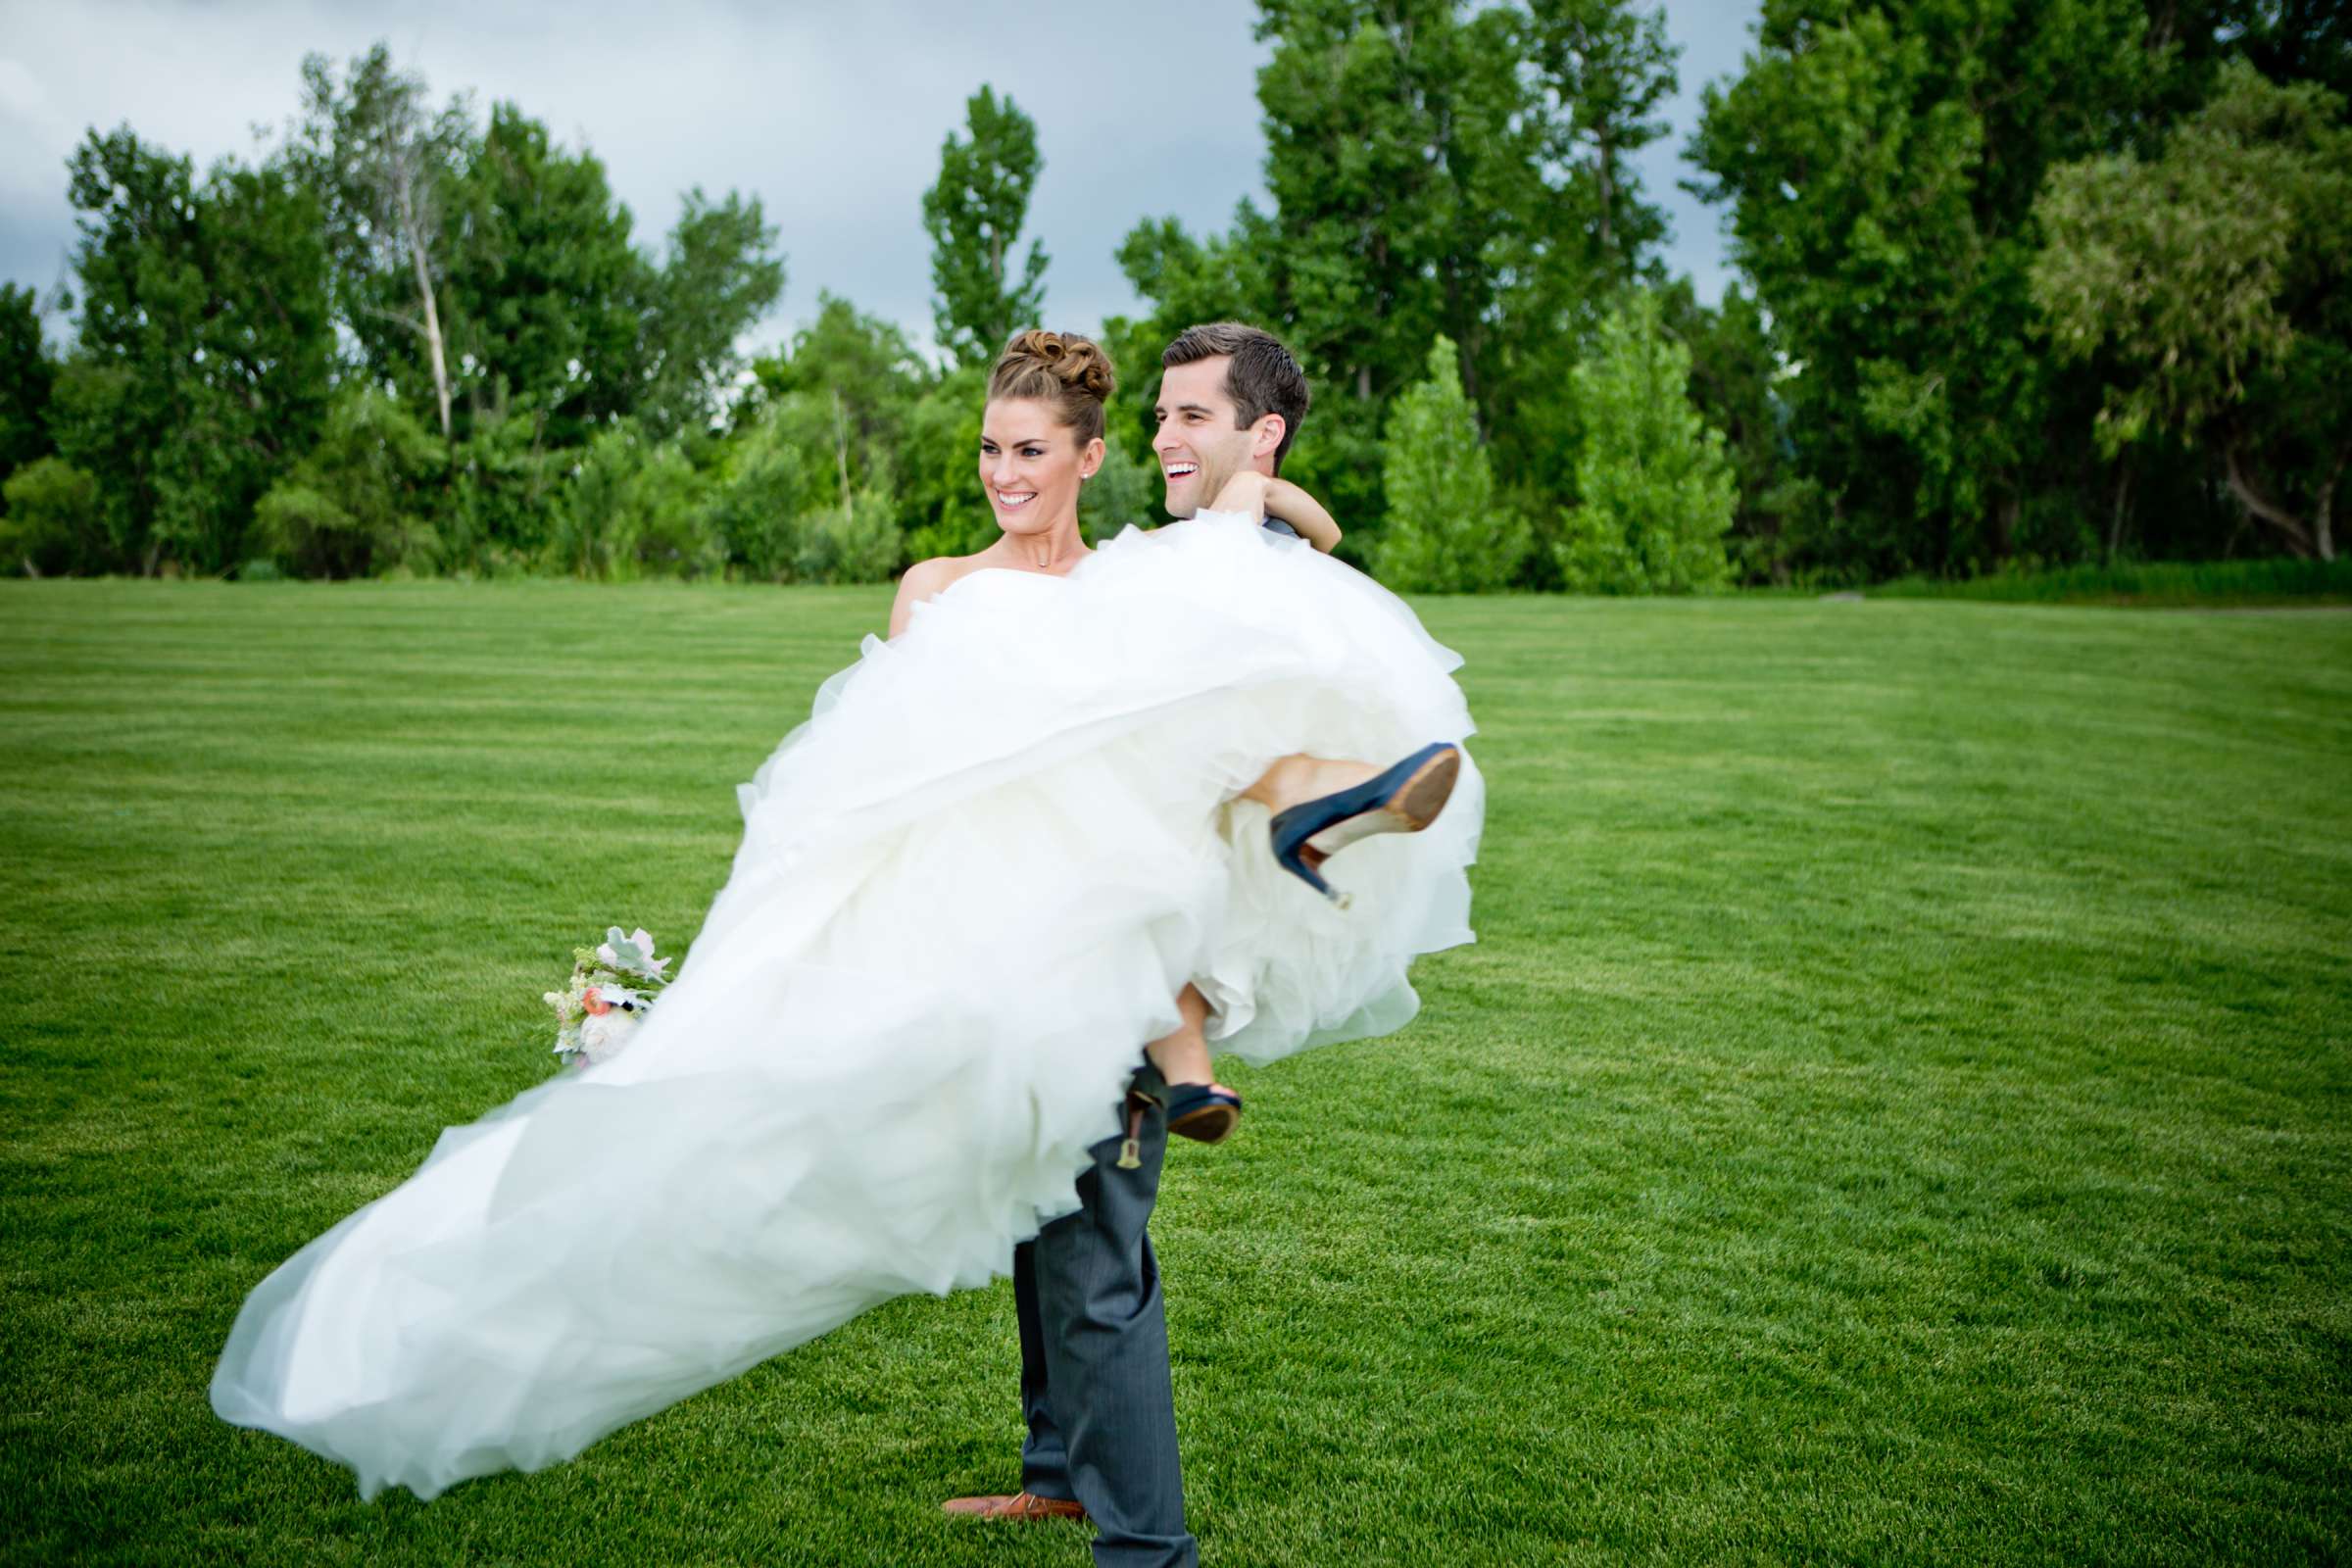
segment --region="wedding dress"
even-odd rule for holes
[[[234,1325],[211,1393],[224,1420],[274,1432],[355,1469],[365,1496],[396,1484],[429,1497],[467,1476],[542,1466],[902,1294],[979,1286],[1007,1269],[1014,1245],[1076,1204],[1073,1181],[1114,1119],[1142,1044],[1178,1026],[1174,996],[1191,979],[1212,1003],[1211,1038],[1250,1062],[1398,1028],[1418,1007],[1406,968],[1415,956],[1469,941],[1467,877],[1483,816],[1482,781],[1467,760],[1450,804],[1424,833],[1366,839],[1325,868],[1353,901],[1340,909],[1274,863],[1264,808],[1233,798],[1286,753],[1386,761],[1471,730],[1454,666],[1402,602],[1348,566],[1236,517],[1211,514],[1148,535],[1131,529],[1061,577],[987,568],[962,578],[820,688],[812,713],[739,791],[746,828],[731,873],[671,985],[617,1057],[539,1086],[441,1140],[413,1178],[306,1246],[252,1293]]]

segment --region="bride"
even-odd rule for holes
[[[365,1496],[396,1484],[428,1497],[472,1475],[541,1467],[900,1295],[985,1285],[1043,1223],[1077,1207],[1073,1183],[1122,1100],[1144,1040],[1174,1069],[1208,1040],[1251,1062],[1397,1028],[1418,1006],[1405,973],[1413,956],[1470,940],[1467,879],[1484,808],[1452,655],[1430,639],[1400,600],[1305,543],[1262,530],[1263,481],[1225,490],[1222,511],[1086,550],[1075,525],[1078,486],[1100,462],[1109,366],[1085,338],[1024,333],[993,376],[979,472],[1005,536],[980,555],[910,567],[884,640],[819,688],[812,712],[739,791],[746,830],[732,868],[675,980],[618,1056],[543,1085],[442,1138],[413,1178],[306,1246],[254,1290],[235,1322],[211,1391],[220,1417],[286,1437],[356,1470]],[[1427,831],[1356,838],[1383,825],[1417,826],[1396,771],[1314,759],[1399,758],[1417,751],[1459,760],[1452,801]],[[1320,858],[1351,843],[1340,863],[1348,899],[1318,898]],[[1329,523],[1278,490],[1313,538]]]

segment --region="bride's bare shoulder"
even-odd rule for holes
[[[911,617],[914,606],[938,595],[979,565],[979,557],[975,556],[930,558],[910,564],[902,575],[888,629],[888,636],[894,638],[904,631]]]
[[[902,578],[902,586],[913,584],[915,593],[923,598],[934,595],[985,564],[982,554],[964,556],[945,556],[926,559],[907,567]]]

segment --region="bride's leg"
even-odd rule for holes
[[[1189,983],[1176,1000],[1184,1022],[1179,1029],[1148,1045],[1147,1053],[1165,1083],[1166,1128],[1170,1134],[1208,1143],[1220,1142],[1233,1131],[1243,1108],[1238,1094],[1214,1082],[1204,1029],[1209,1008],[1200,991]],[[1130,1139],[1135,1137],[1131,1120]]]
[[[1357,760],[1326,760],[1295,753],[1276,760],[1240,797],[1264,805],[1271,814],[1275,856],[1280,864],[1345,909],[1349,898],[1320,877],[1320,863],[1351,843],[1373,834],[1421,831],[1442,811],[1454,787],[1462,763],[1458,747],[1440,741],[1424,747],[1385,770]]]
[[[1326,760],[1295,753],[1276,761],[1240,796],[1262,804],[1273,813],[1302,802],[1349,788],[1373,776],[1379,769],[1372,764],[1353,760]]]
[[[1171,1085],[1213,1083],[1211,1059],[1203,1031],[1209,1008],[1199,989],[1188,983],[1176,1000],[1184,1022],[1177,1030],[1147,1045],[1146,1053],[1165,1081]]]

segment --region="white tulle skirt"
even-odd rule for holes
[[[1326,869],[1353,900],[1341,911],[1274,864],[1263,808],[1232,799],[1277,758],[1296,752],[1381,761],[1471,732],[1451,655],[1396,598],[1347,566],[1233,516],[1207,514],[1150,535],[1129,530],[1062,578],[993,569],[966,576],[820,689],[813,713],[739,791],[747,827],[730,875],[673,983],[620,1056],[531,1090],[474,1123],[447,1130],[415,1177],[308,1245],[255,1289],[235,1323],[211,1392],[224,1420],[274,1432],[355,1469],[364,1495],[400,1484],[426,1497],[475,1474],[540,1467],[899,1295],[983,1285],[1045,1221],[1071,1210],[1089,1146],[1108,1135],[1142,1043],[1177,1027],[1174,994],[1190,979],[1211,1000],[1219,1047],[1260,1063],[1309,1045],[1389,1032],[1417,1009],[1406,967],[1415,956],[1469,941],[1467,878],[1484,811],[1474,766],[1434,827],[1354,845]]]

